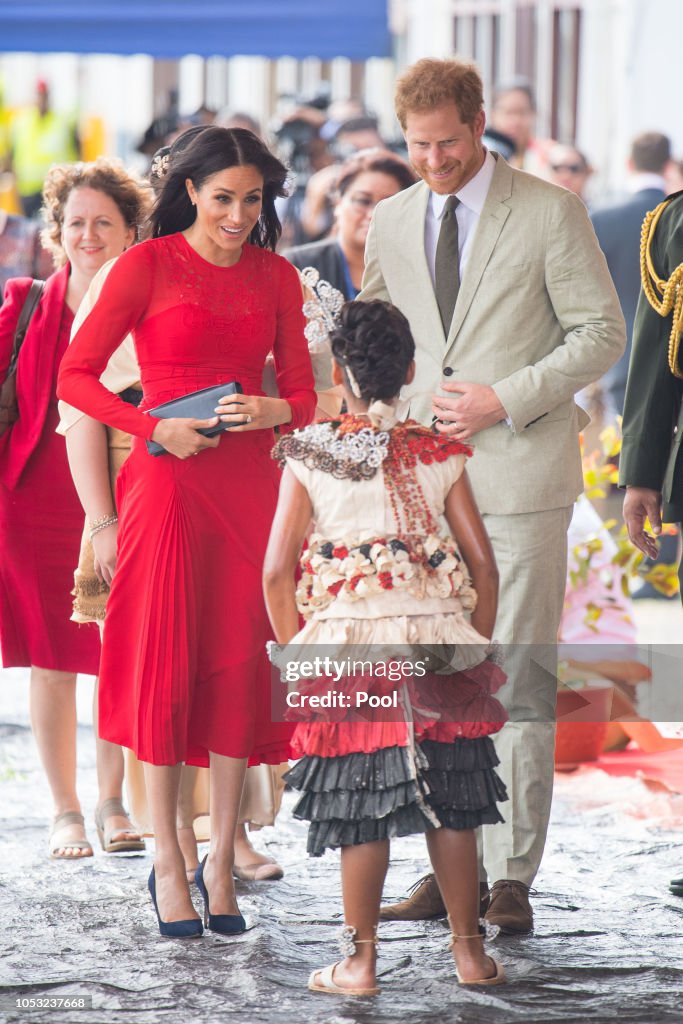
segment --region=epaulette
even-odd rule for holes
[[[667,358],[670,371],[675,377],[683,379],[683,373],[679,368],[679,350],[683,325],[683,264],[679,265],[672,273],[668,280],[661,279],[656,272],[652,259],[652,245],[657,226],[664,211],[674,199],[683,194],[683,189],[667,198],[645,216],[642,226],[640,248],[640,261],[641,281],[644,293],[652,308],[663,318],[672,313],[672,324],[669,340]]]

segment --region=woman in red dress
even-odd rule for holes
[[[274,426],[298,427],[312,420],[316,399],[304,328],[301,288],[296,270],[272,251],[280,234],[274,199],[283,193],[287,169],[247,130],[208,128],[173,162],[152,219],[154,237],[124,254],[112,269],[95,306],[69,348],[60,369],[59,396],[90,415],[134,435],[132,451],[118,480],[119,535],[117,567],[108,604],[101,668],[100,725],[102,736],[131,748],[143,762],[156,839],[156,858],[149,885],[163,934],[198,935],[202,928],[191,902],[174,822],[181,762],[210,766],[211,848],[196,877],[206,905],[205,919],[213,930],[232,934],[245,928],[235,900],[232,871],[235,824],[247,762],[278,763],[288,758],[291,727],[271,722],[269,669],[264,645],[271,636],[261,593],[260,572],[278,492],[278,471],[270,457]],[[130,330],[135,340],[144,395],[139,410],[127,406],[98,382],[110,355]],[[233,380],[241,382],[244,393],[223,401],[211,420],[159,419],[145,411],[199,389]],[[280,398],[264,398],[261,388],[263,365],[272,349]],[[197,431],[220,421],[232,429],[210,439]],[[155,458],[145,450],[149,438],[160,443],[168,453]]]
[[[49,849],[52,858],[69,860],[92,856],[92,847],[86,836],[76,786],[76,673],[97,674],[101,646],[96,628],[70,623],[73,571],[83,528],[82,513],[70,474],[63,439],[54,432],[58,422],[56,390],[57,367],[68,343],[73,317],[96,271],[135,241],[137,227],[145,212],[145,195],[139,184],[118,164],[102,159],[90,164],[57,165],[50,170],[44,188],[46,229],[43,236],[59,269],[47,280],[21,349],[16,377],[19,418],[0,439],[0,642],[4,667],[31,667],[31,718],[34,735],[52,794],[55,814]],[[100,798],[95,818],[107,829],[117,849],[144,849],[142,838],[133,832],[121,804],[123,758],[121,749],[98,739],[97,758]],[[30,277],[9,280],[0,314],[0,380],[4,379],[20,314],[32,283]]]

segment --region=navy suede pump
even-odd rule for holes
[[[169,922],[161,921],[157,904],[156,891],[155,872],[153,867],[148,880],[148,887],[157,917],[158,921],[160,934],[166,937],[185,938],[200,937],[203,933],[203,928],[200,919],[192,919]]]
[[[204,913],[204,924],[208,929],[220,934],[229,935],[240,934],[246,930],[246,923],[244,918],[241,914],[233,915],[221,915],[211,914],[210,909],[208,892],[203,877],[203,872],[207,857],[206,855],[197,869],[195,875],[196,884],[204,901],[205,908]]]

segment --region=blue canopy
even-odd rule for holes
[[[160,58],[178,58],[188,54],[204,56],[256,55],[271,58],[290,56],[299,59],[312,56],[327,60],[339,56],[359,61],[391,54],[386,0],[114,0],[0,0],[0,51],[59,52],[125,54],[143,53]]]

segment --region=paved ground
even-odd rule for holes
[[[189,944],[159,938],[145,886],[152,856],[97,856],[79,864],[50,863],[45,856],[49,801],[28,726],[25,673],[14,671],[0,674],[0,1022],[79,1022],[83,1024],[240,1021],[246,1024],[460,1024],[551,1022],[638,1022],[644,1024],[683,1020],[683,901],[667,894],[666,880],[683,872],[683,798],[652,794],[638,780],[614,779],[590,771],[558,778],[549,845],[537,886],[535,934],[521,939],[495,940],[495,951],[505,964],[511,984],[497,990],[466,991],[457,987],[442,922],[381,927],[382,995],[372,1001],[310,995],[304,985],[311,968],[333,961],[340,914],[337,856],[306,859],[303,825],[291,819],[289,798],[276,830],[263,831],[256,842],[276,854],[287,870],[282,882],[238,885],[240,904],[255,926],[235,941],[207,937]],[[395,843],[386,894],[398,897],[424,870],[423,841],[412,837]],[[90,823],[95,801],[93,740],[89,720],[89,686],[84,682],[80,697],[79,764],[84,807]],[[641,640],[671,643],[680,624],[679,606],[640,603]],[[16,1009],[16,999],[92,997],[92,1010]]]

